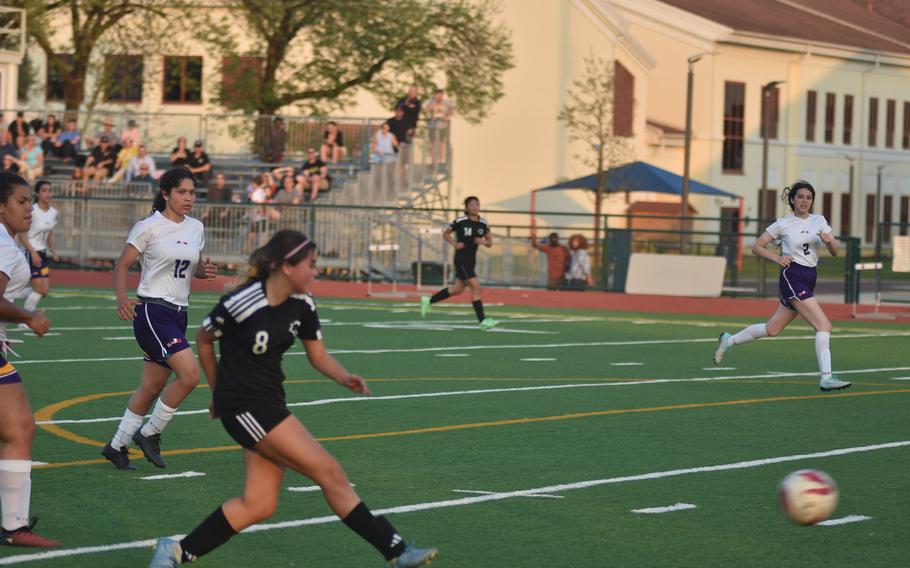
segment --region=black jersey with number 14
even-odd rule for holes
[[[292,347],[297,338],[305,340],[321,340],[322,336],[315,304],[311,296],[304,294],[294,294],[280,305],[270,306],[266,297],[264,281],[258,279],[223,297],[202,323],[203,327],[220,341],[220,354],[215,391],[213,397],[216,411],[222,415],[246,409],[251,402],[274,400],[284,403],[285,395],[282,383],[285,377],[281,367],[283,354]]]
[[[483,238],[489,233],[490,227],[488,223],[480,217],[476,220],[471,220],[470,216],[465,215],[455,219],[448,227],[454,234],[456,238],[456,242],[465,244],[463,249],[456,249],[455,256],[456,260],[463,260],[474,261],[476,257],[476,252],[479,245],[475,243],[474,239],[479,237]]]

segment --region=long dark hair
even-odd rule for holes
[[[795,212],[794,202],[797,192],[801,189],[808,189],[812,195],[813,204],[814,205],[816,193],[814,187],[808,182],[804,180],[798,180],[789,186],[783,189],[782,196],[782,201],[788,204],[791,210]]]
[[[316,243],[309,240],[307,236],[299,231],[284,229],[275,233],[266,244],[253,252],[250,257],[246,283],[256,280],[264,280],[275,270],[279,268],[285,262],[294,266],[310,257],[311,253],[317,249]]]
[[[6,203],[12,193],[17,186],[25,186],[27,189],[29,186],[28,182],[21,176],[12,172],[6,171],[0,171],[0,203]]]
[[[39,180],[35,183],[34,190],[33,202],[38,204],[39,198],[39,194],[43,186],[47,185],[48,186],[52,185],[50,181],[46,180]]]
[[[162,212],[166,207],[167,203],[164,197],[165,193],[170,194],[171,190],[179,186],[184,179],[188,179],[192,181],[195,189],[196,182],[194,174],[188,169],[180,167],[169,170],[163,174],[159,180],[159,190],[154,198],[152,212]]]
[[[470,196],[465,198],[463,202],[465,215],[469,213],[467,207],[469,202],[473,200],[473,201],[477,201],[478,206],[480,202],[478,197],[474,196]]]

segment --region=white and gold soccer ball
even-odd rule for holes
[[[829,518],[837,507],[839,493],[837,485],[833,479],[823,471],[806,469],[796,471],[788,475],[780,484],[778,490],[780,508],[793,522],[803,525],[812,525],[823,521]]]

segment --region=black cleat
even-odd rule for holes
[[[119,450],[115,450],[109,443],[104,446],[101,453],[104,457],[112,463],[113,463],[116,468],[122,470],[135,470],[134,466],[130,465],[128,450],[127,446],[122,446]]]
[[[160,433],[149,436],[142,435],[140,430],[133,435],[133,440],[142,451],[147,460],[154,464],[158,469],[167,467],[161,455],[160,444],[161,435]]]

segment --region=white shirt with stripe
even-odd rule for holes
[[[775,239],[780,239],[782,256],[790,256],[794,261],[803,266],[813,268],[817,266],[819,261],[819,247],[823,245],[818,233],[831,233],[832,229],[824,217],[816,214],[810,214],[805,219],[792,215],[778,219],[765,230]]]
[[[139,286],[137,292],[139,296],[161,299],[180,306],[188,306],[190,284],[204,246],[204,227],[200,221],[188,216],[179,223],[172,221],[158,211],[137,223],[131,230],[126,242],[140,252],[139,261],[142,269]]]

